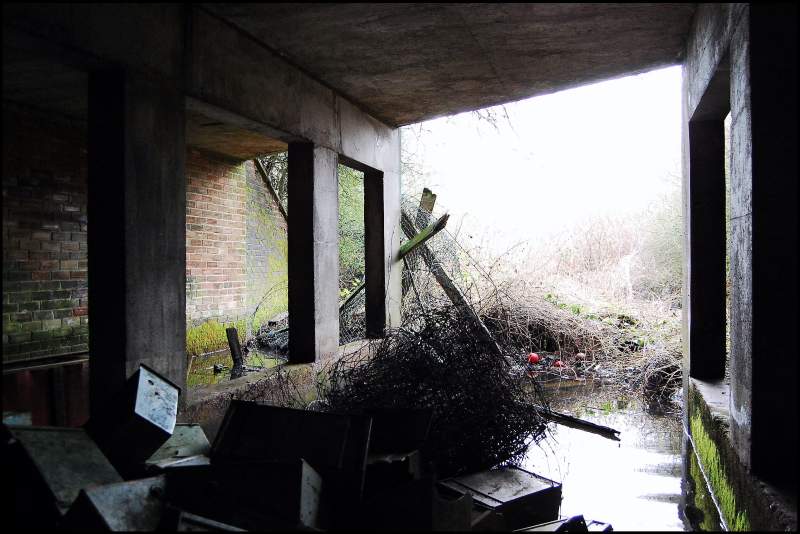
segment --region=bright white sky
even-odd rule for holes
[[[438,202],[451,213],[449,228],[453,231],[464,215],[463,229],[472,232],[491,232],[498,253],[521,240],[534,239],[554,233],[585,218],[641,211],[660,197],[670,187],[674,187],[680,172],[681,116],[681,68],[677,66],[506,104],[511,126],[503,117],[498,132],[469,113],[429,121],[409,128],[423,131],[418,146],[414,135],[403,134],[404,147],[418,150],[427,174],[424,184],[438,194]]]

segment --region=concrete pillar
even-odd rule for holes
[[[337,352],[339,339],[338,288],[339,269],[338,258],[338,188],[337,155],[334,151],[303,142],[289,143],[288,158],[288,198],[290,223],[288,227],[288,286],[290,335],[289,340],[289,359],[291,363],[311,362],[332,356]]]
[[[689,376],[705,380],[723,379],[725,372],[725,334],[726,312],[725,281],[726,276],[725,227],[724,130],[722,120],[689,121],[689,208],[686,214],[688,225],[688,338]]]
[[[798,251],[797,82],[797,5],[749,4],[749,58],[744,49],[742,54],[749,72],[750,119],[752,140],[752,195],[751,199],[752,243],[752,335],[751,383],[751,459],[753,473],[776,484],[791,484],[797,490],[797,414],[798,304]],[[733,369],[735,378],[739,380],[739,369]]]
[[[135,79],[121,70],[91,72],[89,77],[88,150],[88,262],[90,322],[90,410],[94,415],[109,405],[109,399],[118,392],[127,378],[143,363],[164,375],[179,386],[185,399],[186,364],[185,349],[185,180],[184,101],[179,93]]]

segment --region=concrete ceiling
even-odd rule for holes
[[[695,4],[298,4],[278,3],[262,4],[208,3],[203,7],[260,41],[321,82],[333,88],[376,117],[395,127],[440,116],[504,103],[596,81],[636,73],[680,62]]]

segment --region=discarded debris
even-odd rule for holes
[[[447,479],[440,481],[438,486],[455,494],[470,494],[474,502],[474,522],[484,522],[488,511],[492,515],[501,515],[502,519],[496,518],[495,523],[503,525],[502,530],[513,530],[529,525],[557,519],[561,501],[561,485],[553,481],[517,467],[510,466]]]
[[[14,482],[13,491],[5,494],[14,500],[15,518],[25,520],[24,524],[16,525],[25,528],[51,528],[60,521],[78,496],[81,489],[87,486],[121,482],[122,478],[83,429],[21,426],[7,426],[8,437],[3,447],[4,468],[4,478]]]
[[[426,449],[440,477],[484,469],[522,458],[531,442],[542,439],[545,429],[545,421],[533,406],[546,404],[536,383],[522,372],[510,372],[506,361],[487,347],[472,325],[464,322],[462,311],[451,307],[433,311],[414,320],[423,326],[393,330],[366,350],[355,352],[336,361],[319,385],[319,396],[333,412],[366,414],[375,409],[429,409],[433,413]]]
[[[613,531],[612,525],[594,520],[585,520],[582,514],[570,517],[539,524],[517,530],[517,532],[608,532]]]
[[[158,527],[163,513],[166,478],[162,475],[154,477],[97,486],[90,486],[83,489],[65,517],[63,525],[66,530],[97,531],[152,531]]]
[[[103,412],[89,420],[86,427],[88,433],[119,472],[126,478],[141,475],[144,464],[171,436],[176,424],[180,388],[155,371],[144,365],[140,365],[139,369],[128,379],[123,390],[114,403],[104,408]]]

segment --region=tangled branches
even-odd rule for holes
[[[538,385],[525,374],[523,366],[517,367],[490,351],[455,307],[438,308],[414,320],[422,327],[397,329],[381,340],[374,342],[369,351],[358,351],[333,363],[319,394],[327,409],[352,413],[362,413],[371,409],[394,408],[430,408],[434,413],[426,452],[441,477],[478,470],[521,459],[530,443],[544,437],[545,422],[532,406],[545,404]]]

